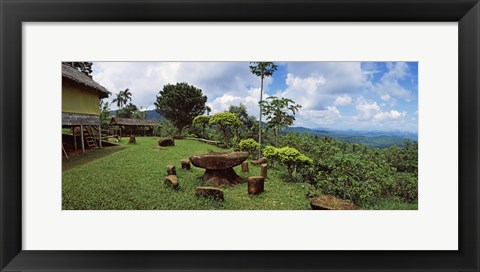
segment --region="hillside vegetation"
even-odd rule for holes
[[[222,187],[225,191],[225,202],[220,202],[209,199],[195,197],[195,187],[205,185],[201,177],[205,169],[193,167],[190,171],[180,169],[180,160],[185,159],[194,154],[200,154],[212,151],[229,151],[215,146],[192,140],[176,140],[174,147],[160,148],[157,143],[158,137],[137,137],[137,144],[127,144],[126,137],[121,141],[122,148],[114,148],[116,152],[105,151],[103,158],[100,153],[90,158],[85,156],[73,162],[64,162],[70,165],[62,172],[62,208],[69,210],[168,210],[174,209],[185,210],[208,210],[212,209],[243,210],[257,209],[270,210],[287,210],[310,209],[309,203],[314,194],[322,191],[354,199],[365,209],[417,209],[416,200],[407,201],[398,188],[389,188],[397,193],[391,194],[385,187],[383,191],[376,190],[383,182],[371,189],[370,183],[378,182],[377,177],[370,172],[382,169],[362,160],[362,156],[377,157],[378,154],[362,155],[360,148],[357,155],[351,154],[345,158],[336,156],[330,158],[336,162],[343,162],[354,167],[346,170],[354,177],[363,178],[358,175],[364,174],[370,187],[360,190],[359,180],[351,180],[353,186],[340,182],[341,188],[326,186],[322,182],[331,182],[336,179],[343,181],[341,173],[336,171],[324,177],[327,172],[315,172],[315,168],[328,166],[327,153],[318,158],[320,162],[306,168],[296,170],[293,181],[288,178],[287,169],[278,163],[267,172],[269,176],[265,184],[265,192],[257,196],[247,194],[247,184],[243,183],[233,187]],[[164,185],[167,164],[176,165],[180,186],[180,190],[174,190]],[[329,147],[320,140],[303,136],[319,143],[319,149],[313,148],[310,152],[321,152],[322,148],[326,151],[331,147],[338,155],[337,142]],[[260,167],[250,164],[250,173],[242,173],[239,167],[234,168],[242,178],[260,174]],[[396,177],[394,169],[390,168],[379,174],[391,182]],[[347,144],[344,148],[347,156],[352,146]],[[285,140],[297,141],[293,135]],[[341,190],[347,185],[348,190]]]

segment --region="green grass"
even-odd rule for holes
[[[67,159],[63,157],[62,164],[62,171],[64,171],[70,169],[74,167],[88,163],[95,160],[100,159],[104,157],[112,154],[121,150],[125,149],[125,147],[118,146],[112,146],[114,147],[110,147],[96,150],[92,152],[85,153],[80,156],[74,156]]]
[[[190,171],[180,169],[180,160],[185,159],[194,154],[206,153],[210,150],[217,151],[226,151],[211,145],[191,140],[176,140],[176,147],[159,148],[155,137],[137,137],[137,144],[128,144],[126,138],[120,143],[123,147],[106,148],[84,156],[91,156],[67,163],[62,174],[62,208],[77,210],[158,210],[168,210],[172,209],[185,210],[208,210],[212,209],[243,210],[257,209],[270,210],[277,210],[310,209],[309,199],[305,197],[303,184],[287,182],[282,179],[282,173],[269,169],[269,177],[265,183],[265,192],[257,196],[252,196],[247,193],[247,184],[243,183],[233,187],[224,187],[225,193],[225,202],[219,202],[209,199],[195,197],[195,187],[205,185],[201,177],[205,169],[193,167]],[[174,190],[164,185],[164,178],[166,174],[166,167],[169,163],[176,166],[180,185],[180,190]],[[239,166],[235,168],[236,172],[246,179],[250,175],[260,175],[260,168],[250,164],[250,173],[242,173]]]

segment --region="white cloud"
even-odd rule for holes
[[[380,106],[374,101],[367,101],[362,97],[361,97],[357,99],[357,104],[356,108],[358,113],[355,119],[359,121],[368,121],[372,119],[375,115],[381,111]]]
[[[396,103],[396,98],[402,99],[408,101],[410,101],[412,97],[412,93],[404,87],[398,82],[408,76],[408,64],[404,62],[398,62],[392,63],[390,62],[386,64],[388,70],[380,79],[379,83],[370,83],[373,90],[380,94],[381,99],[388,102],[392,105]]]
[[[406,112],[399,112],[395,110],[392,110],[388,112],[380,112],[374,115],[373,120],[375,122],[381,122],[398,120],[401,118],[406,116]]]
[[[334,106],[329,106],[322,110],[300,110],[298,114],[296,115],[296,119],[295,126],[313,127],[317,127],[332,124],[337,122],[342,116],[339,110]]]
[[[382,111],[380,106],[374,101],[368,101],[361,97],[357,99],[357,105],[356,107],[358,115],[354,116],[354,120],[359,121],[372,121],[376,123],[380,123],[388,121],[395,121],[403,119],[408,114],[405,112],[400,112],[396,110],[392,110],[384,112]]]
[[[129,88],[132,93],[132,102],[138,106],[143,106],[153,110],[156,94],[167,84],[174,84],[180,82],[186,82],[201,89],[210,101],[225,94],[229,94],[234,96],[243,97],[244,93],[252,86],[259,86],[261,82],[259,78],[250,73],[248,66],[248,62],[94,62],[93,71],[93,78],[102,85],[106,87],[112,94],[109,99],[111,101],[117,92]],[[272,80],[271,78],[266,78],[264,82],[264,88],[267,89]]]
[[[218,112],[222,112],[228,110],[230,105],[238,105],[242,103],[246,106],[248,113],[258,118],[259,112],[259,107],[258,103],[260,94],[260,88],[253,88],[248,90],[246,95],[240,96],[231,93],[223,94],[222,96],[215,98],[212,102],[206,103],[212,110],[213,115]],[[264,99],[269,96],[264,94]]]
[[[362,71],[360,62],[289,62],[286,66],[288,72],[286,82],[287,88],[275,95],[282,97],[287,97],[302,105],[304,109],[315,110],[324,110],[326,106],[331,104],[331,100],[339,96],[357,91],[359,87],[364,86],[366,78]]]
[[[272,89],[272,77],[266,78],[264,84],[264,97],[271,95],[290,98],[302,106],[296,117],[295,126],[316,127],[330,124],[335,127],[351,128],[385,126],[405,119],[406,113],[394,108],[395,104],[410,99],[414,94],[402,87],[400,83],[411,76],[406,63],[386,63],[387,71],[381,76],[382,69],[375,63],[345,62],[285,62],[276,75],[274,89]],[[153,109],[156,96],[166,83],[174,84],[178,82],[186,82],[201,89],[208,98],[207,105],[212,108],[212,113],[224,111],[231,105],[245,104],[249,113],[258,118],[259,108],[260,79],[250,73],[247,62],[94,62],[93,78],[114,94],[109,98],[110,102],[117,92],[129,88],[132,93],[133,103],[144,108]],[[278,79],[284,80],[279,86]],[[341,114],[337,107],[343,109]]]
[[[344,96],[340,96],[335,99],[334,104],[335,105],[345,106],[350,104],[352,102],[352,98],[351,97],[347,95],[342,95]]]

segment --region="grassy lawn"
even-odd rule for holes
[[[157,137],[137,137],[137,144],[127,144],[128,140],[124,139],[120,144],[124,147],[107,148],[85,155],[90,157],[84,158],[80,157],[75,161],[64,162],[62,177],[62,209],[85,210],[131,210],[135,209],[146,210],[167,210],[171,209],[188,210],[198,210],[221,209],[233,210],[264,209],[268,210],[283,209],[287,210],[296,209],[310,209],[309,200],[305,197],[303,184],[287,182],[282,179],[277,171],[269,170],[269,177],[265,183],[265,192],[257,196],[252,196],[247,193],[247,184],[243,183],[233,187],[224,187],[225,193],[225,202],[219,202],[209,199],[195,197],[195,187],[204,185],[201,177],[205,169],[196,168],[192,164],[192,171],[182,170],[180,166],[180,160],[185,159],[194,154],[206,153],[210,150],[217,151],[226,151],[211,145],[191,140],[176,140],[176,147],[158,148]],[[166,167],[169,163],[176,166],[180,185],[180,190],[174,190],[164,185],[164,178],[166,174]],[[260,167],[250,165],[250,173],[242,173],[239,166],[235,169],[238,174],[245,178],[260,174]]]

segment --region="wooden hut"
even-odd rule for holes
[[[85,152],[86,144],[89,148],[102,147],[101,138],[100,113],[99,105],[100,99],[108,97],[110,93],[107,89],[96,82],[89,76],[66,64],[62,64],[62,128],[71,128],[73,133],[73,140],[76,151],[77,147],[77,134],[79,134],[82,151]],[[62,145],[64,141],[62,138]]]
[[[111,121],[109,125],[111,134],[117,135],[121,137],[126,136],[153,136],[154,127],[158,124],[155,120],[145,119],[122,118],[116,117],[112,117]]]

